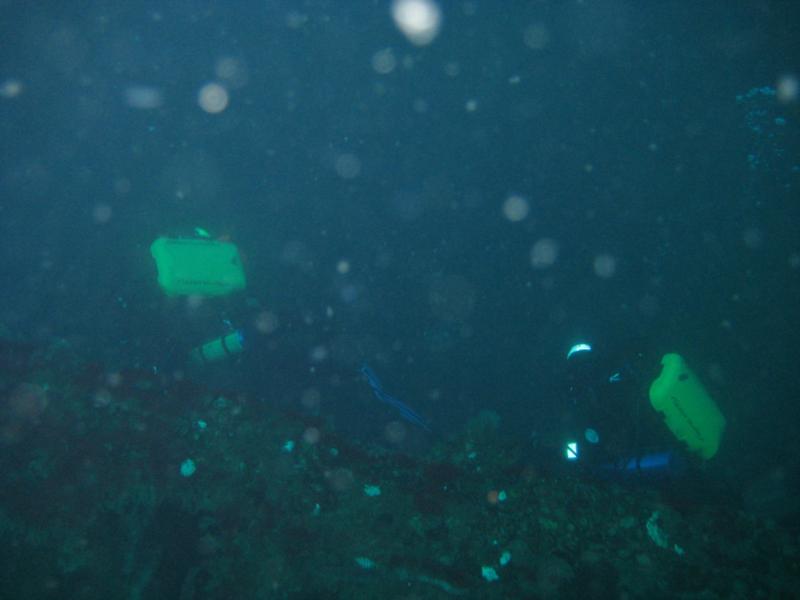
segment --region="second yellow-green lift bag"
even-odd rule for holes
[[[713,457],[717,452],[725,426],[726,420],[713,400],[680,355],[672,353],[662,357],[662,373],[651,384],[649,394],[652,407],[662,413],[667,426],[678,439],[686,443],[690,450],[697,453],[705,459]]]

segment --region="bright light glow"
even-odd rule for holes
[[[569,350],[567,355],[567,359],[571,358],[574,354],[582,352],[590,352],[592,349],[591,345],[587,343],[577,343],[572,346]]]
[[[411,43],[422,47],[432,42],[439,33],[441,22],[441,12],[438,5],[431,0],[395,0],[392,5],[392,16],[396,25]]]

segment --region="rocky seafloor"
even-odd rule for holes
[[[179,599],[200,598],[525,598],[789,598],[800,589],[798,535],[775,522],[747,515],[733,503],[679,502],[663,489],[605,483],[550,473],[525,460],[521,448],[501,436],[495,419],[483,414],[458,431],[412,454],[342,436],[322,418],[277,408],[235,392],[223,393],[145,373],[107,371],[100,365],[67,358],[58,348],[39,350],[5,342],[0,353],[0,532],[0,598],[159,598]]]

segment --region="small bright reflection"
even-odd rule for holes
[[[568,442],[565,447],[565,458],[569,461],[574,461],[578,459],[579,455],[579,448],[577,442]]]

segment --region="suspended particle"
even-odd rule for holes
[[[21,94],[23,90],[23,85],[20,80],[11,78],[13,79],[7,79],[0,83],[0,97],[7,99],[15,98]]]
[[[616,270],[616,260],[611,254],[600,254],[595,257],[593,265],[594,271],[598,277],[607,279],[613,276]]]
[[[353,179],[359,175],[361,170],[361,162],[358,157],[350,153],[345,153],[338,156],[335,160],[334,168],[339,176],[343,179]]]
[[[126,88],[123,95],[126,105],[132,108],[140,110],[149,110],[156,109],[162,106],[163,102],[163,97],[161,91],[154,87],[143,85],[134,85]]]
[[[502,211],[505,218],[512,222],[518,222],[523,220],[529,215],[529,205],[527,199],[519,195],[511,195],[503,202]]]
[[[530,25],[524,30],[523,37],[525,45],[529,48],[535,50],[542,50],[549,44],[550,36],[548,29],[543,23],[535,23]]]
[[[98,224],[103,224],[108,223],[111,219],[113,211],[111,206],[107,204],[101,203],[97,203],[93,209],[92,213],[93,221]]]
[[[559,252],[559,246],[557,242],[550,238],[542,238],[535,243],[531,249],[530,254],[531,263],[534,269],[543,269],[551,267],[557,260]]]
[[[796,102],[800,93],[800,82],[795,75],[783,75],[778,80],[776,87],[776,96],[779,101],[786,104]]]
[[[380,50],[373,54],[371,62],[373,70],[379,74],[385,75],[394,71],[397,65],[397,60],[393,51],[390,47],[385,49]]]
[[[203,85],[198,93],[198,104],[204,111],[210,114],[217,114],[222,112],[227,108],[229,101],[229,95],[227,89],[218,83],[211,82]]]

